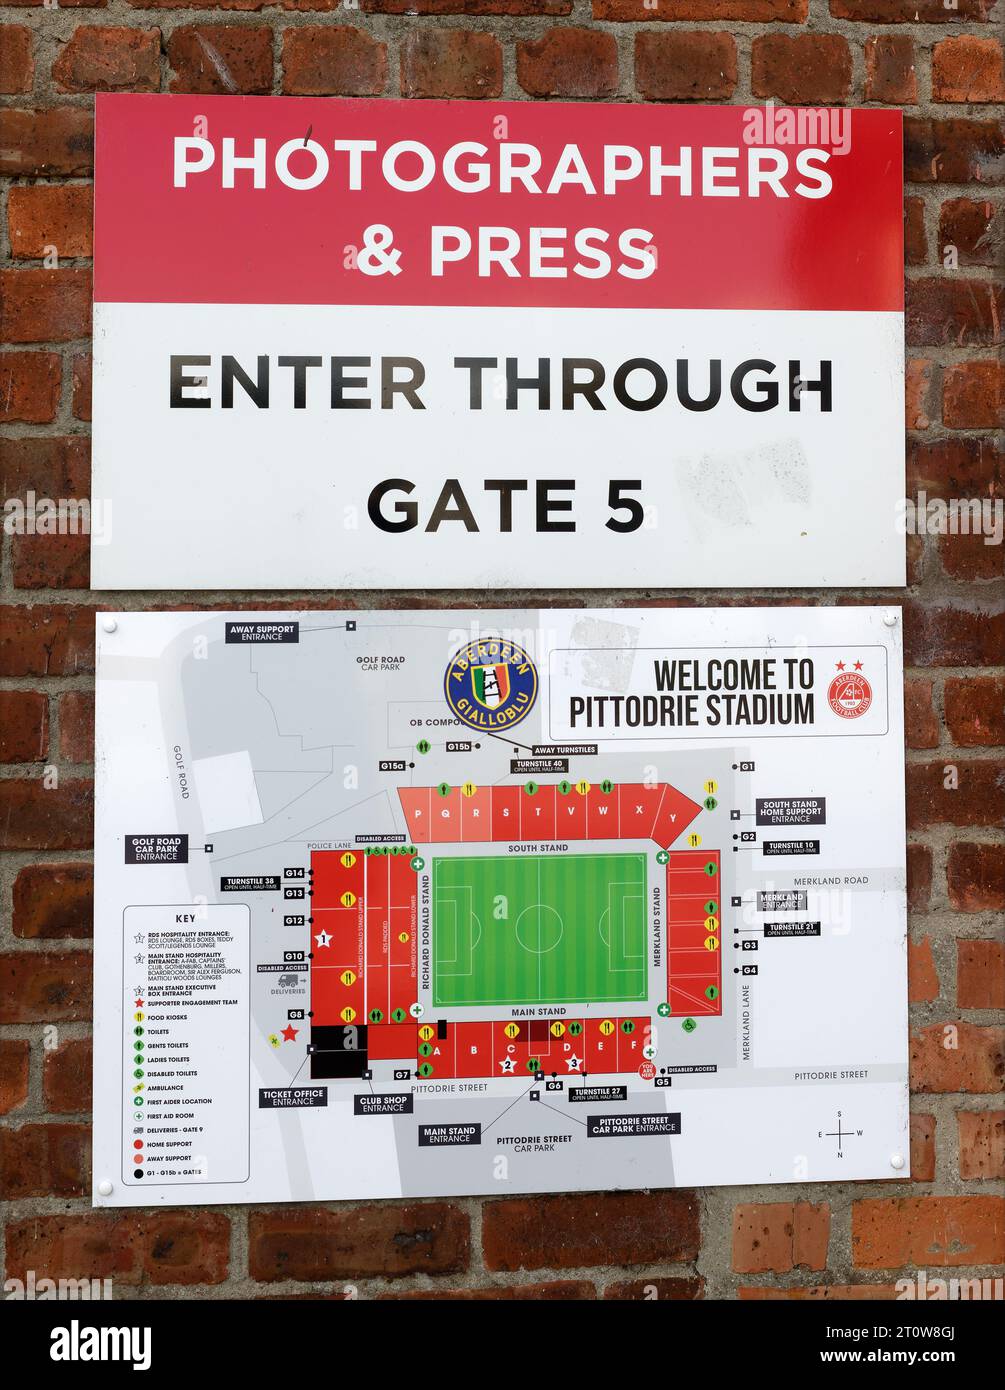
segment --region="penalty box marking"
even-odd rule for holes
[[[607,952],[607,972],[612,975],[643,971],[646,958],[645,893],[632,894],[624,890],[645,887],[647,855],[616,854],[572,855],[560,861],[537,859],[537,901],[521,908],[514,923],[509,916],[502,925],[513,926],[515,944],[529,955],[538,955],[538,1002],[543,1002],[542,957],[559,947],[565,935],[565,920],[558,908],[541,900],[541,872],[544,863],[560,863],[567,867],[574,861],[594,865],[605,860],[633,861],[641,867],[642,881],[616,880],[607,883],[607,906],[597,920],[597,933]],[[434,888],[434,979],[448,980],[472,977],[475,973],[475,949],[483,938],[483,926],[474,911],[474,888],[468,883]],[[529,912],[543,908],[554,914],[560,926],[559,938],[549,947],[532,948],[519,938],[519,922]],[[433,865],[433,878],[438,864],[509,865],[523,862],[496,855],[492,856],[438,856]],[[624,964],[614,965],[614,947],[603,934],[603,920],[618,923],[618,915],[613,909],[612,894],[619,891],[621,954]],[[640,915],[636,931],[642,950],[629,951],[628,904],[634,904]],[[597,995],[593,1001],[598,1003],[621,999],[642,1000],[648,998],[648,988],[644,981],[640,992]],[[458,890],[467,896],[467,922],[476,924],[476,933],[462,930]],[[512,1001],[494,998],[449,1001],[463,1006],[491,1006]],[[453,952],[449,957],[440,952],[441,922],[451,933]],[[587,1002],[577,995],[568,996],[549,993],[548,1000],[556,1003]],[[448,969],[443,967],[459,966],[464,936],[468,969]],[[449,909],[451,914],[447,920],[442,917],[443,909]]]

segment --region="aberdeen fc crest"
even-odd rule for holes
[[[525,718],[535,703],[538,685],[537,671],[534,663],[522,647],[501,638],[481,638],[469,643],[454,655],[447,668],[444,685],[447,702],[456,717],[471,728],[492,733],[510,728]]]
[[[839,674],[832,679],[827,692],[828,703],[832,711],[841,718],[848,719],[859,718],[870,709],[873,699],[873,692],[870,682],[863,673],[863,664],[859,659],[849,668],[845,662],[835,663]]]

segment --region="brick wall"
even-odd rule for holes
[[[1000,915],[1005,907],[1005,616],[1004,547],[966,536],[909,538],[910,588],[883,597],[906,605],[914,1177],[909,1182],[419,1202],[113,1213],[89,1211],[92,614],[102,599],[88,592],[87,538],[4,537],[0,606],[0,1199],[7,1199],[6,1273],[106,1276],[153,1296],[341,1295],[349,1283],[364,1297],[497,1296],[638,1298],[646,1285],[662,1297],[887,1297],[903,1269],[982,1276],[1005,1258],[1005,1113],[1001,1097],[1005,979]],[[408,0],[284,0],[223,0],[65,0],[61,8],[0,0],[0,173],[8,176],[0,210],[0,418],[9,427],[0,458],[3,498],[88,494],[91,94],[98,90],[693,101],[902,104],[906,110],[908,492],[938,497],[1001,496],[1003,372],[996,358],[1005,310],[993,271],[1002,254],[1004,56],[990,0],[657,0]],[[645,601],[872,602],[872,593],[642,595]],[[381,594],[235,595],[234,604],[381,606]],[[506,603],[512,594],[417,594],[394,603]],[[205,602],[199,595],[120,595],[115,605]],[[640,594],[599,593],[602,603],[632,603]],[[584,604],[583,593],[554,593],[554,603]]]

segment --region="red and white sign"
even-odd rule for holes
[[[890,111],[114,95],[98,97],[95,229],[95,495],[111,505],[112,526],[92,552],[96,587],[801,586],[903,583],[904,545],[895,520],[903,489],[903,285],[900,115]]]

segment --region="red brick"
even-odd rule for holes
[[[37,605],[0,606],[0,676],[68,675],[94,671],[94,609],[69,605]]]
[[[997,429],[1005,426],[1005,364],[997,361],[971,361],[947,366],[943,374],[943,422],[949,429]]]
[[[156,29],[141,30],[115,26],[79,26],[62,49],[52,68],[52,75],[58,90],[72,93],[106,91],[156,92],[160,85],[160,31]]]
[[[930,937],[926,936],[917,941],[908,939],[908,965],[909,1003],[927,1002],[938,998],[940,992],[939,979],[932,952]]]
[[[775,98],[790,104],[834,103],[843,101],[851,90],[852,72],[851,53],[846,40],[837,34],[807,34],[791,35],[774,33],[755,37],[752,48],[751,87],[756,96]]]
[[[183,26],[173,31],[167,43],[168,58],[175,75],[170,84],[170,92],[177,93],[266,94],[271,90],[273,75],[272,33],[268,27],[199,24]]]
[[[999,40],[968,35],[960,35],[942,40],[935,45],[932,56],[932,98],[937,102],[983,103],[1005,101],[1005,73],[1002,44]]]
[[[92,958],[90,952],[80,951],[57,953],[22,951],[18,953],[0,955],[0,1023],[48,1023],[88,1020],[91,1010]]]
[[[931,680],[909,679],[905,681],[904,693],[906,742],[909,748],[921,749],[936,747],[939,742],[939,723],[933,707],[932,698],[933,684]]]
[[[15,936],[26,939],[88,938],[92,935],[93,901],[92,865],[85,863],[52,863],[25,865],[18,873],[13,890],[13,931]]]
[[[787,1287],[767,1286],[742,1286],[737,1290],[740,1301],[797,1301],[820,1302],[855,1301],[894,1301],[900,1296],[896,1284],[856,1284],[852,1285],[826,1285]]]
[[[732,1268],[739,1273],[787,1272],[798,1266],[816,1270],[826,1268],[830,1229],[830,1209],[827,1204],[813,1205],[807,1202],[743,1204],[735,1208],[733,1217]]]
[[[547,30],[539,39],[519,39],[516,48],[517,80],[525,92],[536,97],[606,97],[616,93],[618,86],[618,57],[617,42],[614,35],[596,30],[572,27],[558,27]]]
[[[968,504],[968,510],[960,517],[960,532],[939,536],[935,542],[943,571],[948,577],[959,580],[982,580],[999,579],[1005,576],[1005,552],[1000,545],[987,542],[984,537],[979,516],[971,516],[969,508],[977,510],[977,502]]]
[[[8,1114],[21,1108],[27,1102],[29,1085],[30,1047],[28,1041],[20,1039],[0,1039],[0,1115]]]
[[[407,97],[499,98],[502,90],[502,49],[497,39],[490,33],[461,30],[425,30],[409,29],[401,48],[400,77],[402,94]]]
[[[908,1265],[924,1268],[994,1264],[1005,1258],[1005,1198],[963,1196],[951,1197],[924,1196],[858,1200],[852,1204],[852,1251],[854,1267],[864,1269],[900,1269]]]
[[[929,442],[909,439],[907,464],[908,494],[917,493],[916,503],[925,507],[915,519],[922,532],[929,531],[937,537],[942,530],[944,540],[954,532],[964,539],[971,534],[982,537],[985,529],[983,522],[984,503],[994,499],[999,491],[1005,458],[996,448],[992,438],[955,436]],[[958,664],[982,664],[962,661]],[[940,510],[939,501],[945,504]]]
[[[925,548],[925,538],[920,535],[910,534],[905,536],[907,568],[907,583],[909,587],[918,585],[922,582],[927,562]]]
[[[953,270],[958,266],[996,267],[1001,264],[1005,240],[1005,213],[1000,205],[996,205],[985,199],[958,198],[943,202],[940,211],[939,234],[939,254],[944,266]]]
[[[961,1009],[1005,1009],[1005,947],[1001,940],[983,939],[957,939],[957,1002]]]
[[[590,1267],[608,1264],[623,1265],[691,1261],[697,1257],[700,1241],[698,1202],[692,1192],[678,1191],[585,1194],[525,1198],[488,1202],[483,1208],[483,1248],[486,1267],[495,1270]]]
[[[597,20],[633,22],[674,21],[723,21],[734,20],[760,22],[804,23],[807,17],[809,0],[674,0],[673,5],[661,5],[654,9],[647,6],[644,0],[593,0],[593,17]]]
[[[0,494],[6,498],[18,497],[27,504],[29,491],[36,494],[36,503],[42,499],[85,499],[90,494],[89,440],[82,436],[29,436],[24,438],[0,440]]]
[[[75,1113],[86,1114],[92,1107],[92,1044],[89,1038],[67,1040],[56,1048],[45,1052],[43,1066],[43,1089],[46,1110],[50,1113],[59,1114]]]
[[[25,26],[17,25],[1,25],[0,30],[0,94],[12,95],[30,92],[33,84],[35,68],[32,49],[32,31]]]
[[[21,422],[35,424],[47,423],[54,418],[59,406],[61,387],[61,359],[57,353],[16,351],[12,352],[0,352],[0,423]]]
[[[11,1201],[39,1196],[76,1197],[83,1196],[89,1187],[90,1127],[82,1124],[54,1123],[47,1124],[31,1123],[16,1129],[0,1129],[0,1199]]]
[[[91,845],[93,811],[93,785],[90,781],[61,779],[58,787],[46,788],[41,778],[0,778],[0,849],[85,849]]]
[[[88,534],[44,535],[15,537],[12,546],[12,568],[14,587],[21,589],[89,589],[90,557],[90,539]]]
[[[1005,555],[1000,546],[984,541],[980,503],[974,501],[966,504],[958,519],[959,531],[936,536],[935,543],[943,572],[949,577],[960,580],[1000,579],[1005,573]]]
[[[634,1301],[694,1301],[704,1298],[705,1281],[701,1276],[689,1277],[658,1277],[610,1283],[606,1286],[603,1296],[605,1300]]]
[[[446,16],[451,15],[480,16],[528,16],[539,18],[568,16],[572,10],[572,0],[360,0],[361,12],[418,16]],[[283,0],[284,8],[292,10],[325,10],[338,8],[343,0]]]
[[[7,1276],[24,1280],[29,1269],[44,1271],[48,1278],[111,1278],[124,1285],[222,1284],[228,1276],[230,1229],[228,1217],[215,1212],[181,1212],[173,1213],[157,1211],[122,1214],[96,1212],[34,1216],[7,1225]]]
[[[907,889],[908,907],[913,912],[927,911],[931,893],[933,871],[931,850],[926,846],[910,843],[907,847]]]
[[[12,256],[19,258],[40,258],[49,254],[49,249],[54,247],[59,258],[90,257],[92,252],[93,189],[91,185],[41,185],[15,186],[10,189],[8,205],[8,222]]]
[[[0,690],[0,763],[25,763],[43,759],[47,752],[49,739],[48,696],[43,693],[17,690]]]
[[[370,1205],[336,1209],[290,1209],[249,1213],[249,1268],[252,1279],[267,1282],[289,1279],[314,1280],[378,1276],[392,1278],[416,1273],[437,1274],[457,1273],[468,1268],[470,1239],[468,1217],[456,1206],[443,1202]]]
[[[61,696],[59,704],[60,736],[60,753],[62,758],[71,762],[88,763],[93,761],[94,749],[94,694],[87,691],[73,691]]]
[[[830,0],[830,13],[837,18],[874,23],[902,23],[906,24],[929,23],[957,23],[963,20],[981,23],[988,22],[993,5],[989,5],[987,0],[957,0],[951,5],[947,5],[946,0]]]
[[[906,425],[909,430],[927,430],[931,424],[932,406],[932,393],[934,363],[926,359],[908,359],[906,363],[905,386]]]
[[[72,364],[72,411],[74,418],[84,421],[91,421],[92,377],[92,357],[90,353],[81,353],[73,355]]]
[[[866,72],[865,89],[866,100],[898,105],[917,103],[918,98],[914,43],[913,38],[903,34],[883,34],[866,40],[864,51]]]
[[[70,340],[89,336],[91,319],[91,271],[82,269],[32,269],[0,269],[0,335],[9,343],[23,343]]]
[[[928,261],[927,236],[925,226],[924,204],[922,198],[905,198],[904,217],[905,264],[910,266],[923,265]]]
[[[993,1093],[1000,1089],[1005,1061],[1002,1050],[1005,1045],[1005,1029],[979,1026],[960,1021],[933,1024],[921,1030],[911,1038],[911,1087],[913,1092],[929,1094],[957,1092],[979,1094]]]
[[[12,568],[14,587],[21,589],[87,589],[89,584],[90,541],[88,533],[17,536],[12,543]]]
[[[1005,575],[1005,552],[1000,545],[986,544],[980,532],[979,525],[975,524],[972,530],[940,536],[936,543],[943,571],[948,577],[959,580],[978,580],[999,579]]]
[[[737,79],[737,58],[735,41],[729,33],[683,32],[662,33],[649,31],[635,35],[635,78],[639,93],[650,100],[686,101],[729,100],[735,88]]]
[[[283,31],[283,92],[296,95],[331,95],[356,96],[379,95],[385,90],[387,76],[387,49],[385,44],[373,38],[364,30],[348,25],[331,26],[307,26]]]
[[[935,1146],[936,1130],[936,1118],[928,1114],[912,1114],[910,1116],[910,1154],[911,1180],[917,1182],[933,1182],[935,1178],[935,1168],[936,1152]]]
[[[916,829],[938,824],[965,825],[1000,825],[1005,817],[1005,778],[1002,765],[996,761],[946,761],[909,764],[907,770],[907,816],[909,829]]]
[[[1005,574],[1005,552],[1000,545],[988,545],[980,534],[980,524],[974,524],[971,531],[964,530],[958,535],[943,535],[936,541],[943,572],[956,580],[996,580]],[[970,518],[965,518],[968,526]]]
[[[1005,1180],[1005,1110],[991,1111],[957,1111],[960,1178],[966,1181]]]
[[[42,110],[3,109],[0,113],[0,174],[18,177],[25,176],[88,175],[93,169],[93,115],[89,110],[78,107],[58,107]]]
[[[992,345],[1002,341],[1002,323],[1005,312],[1005,291],[992,283],[953,276],[948,278],[927,278],[907,281],[905,336],[909,347],[930,345],[959,347]]]
[[[922,604],[908,599],[904,604],[905,664],[917,667],[940,666],[995,666],[1000,664],[1000,654],[1005,644],[1005,604],[995,600],[979,597],[974,599]]]
[[[1005,911],[1005,857],[999,844],[989,844],[958,842],[950,846],[946,872],[949,901],[955,910],[964,912]]]
[[[596,1300],[596,1287],[588,1281],[555,1281],[543,1283],[485,1286],[473,1289],[427,1289],[377,1295],[380,1301],[573,1301]]]
[[[954,741],[959,746],[984,746],[1005,744],[1005,678],[986,676],[947,679],[944,694],[946,721]]]
[[[0,439],[0,493],[7,498],[18,496],[26,502],[28,491],[35,491],[37,501],[43,498],[60,499],[82,499],[90,496],[90,440],[83,435],[70,436],[30,436],[18,439]]]
[[[924,490],[929,498],[938,497],[944,500],[991,497],[999,494],[1005,478],[1002,456],[991,439],[954,437],[930,442],[909,440],[907,459],[907,482],[909,495]]]
[[[956,183],[979,182],[989,187],[1005,182],[1005,128],[1000,121],[980,120],[967,118],[939,119],[908,117],[904,121],[905,143],[905,175],[908,182],[925,183]]]

